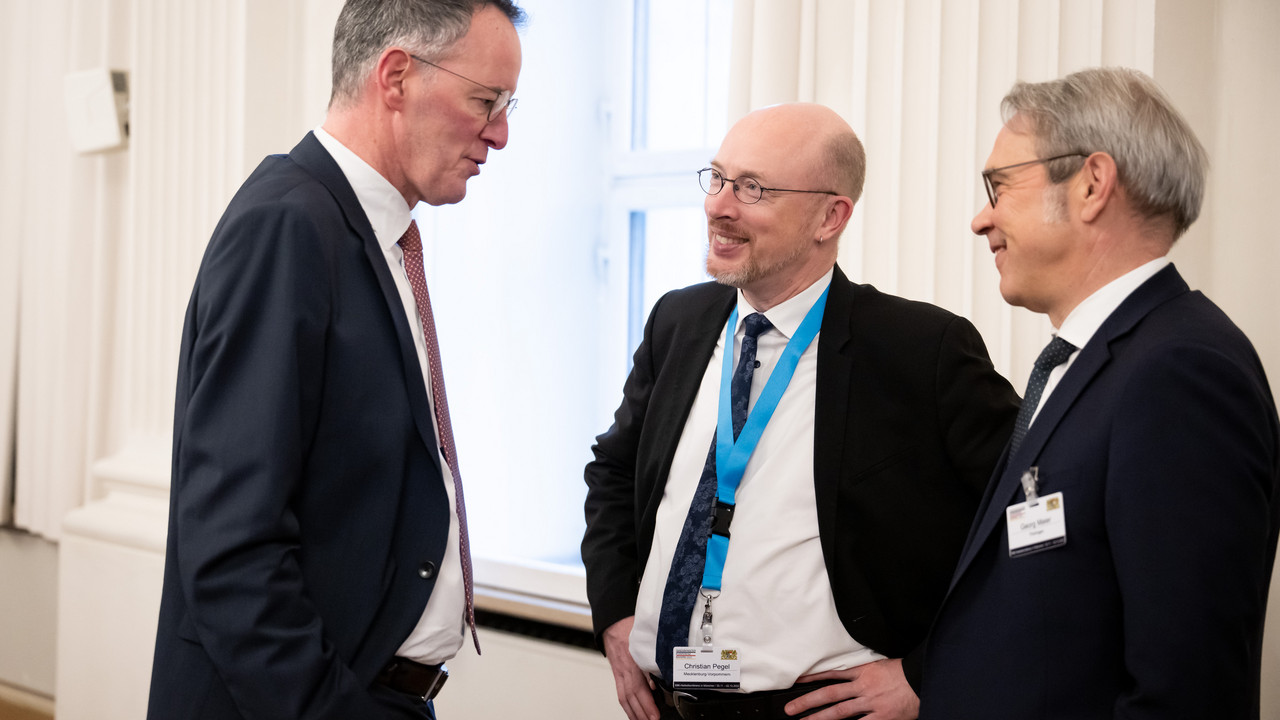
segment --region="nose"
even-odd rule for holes
[[[732,187],[726,184],[717,194],[707,194],[704,200],[704,209],[708,218],[719,218],[730,217],[736,214],[741,203],[734,194]]]
[[[507,144],[508,140],[509,128],[507,114],[504,109],[493,121],[487,123],[482,130],[480,134],[481,139],[490,147],[496,150],[500,150]]]
[[[993,229],[992,216],[994,210],[989,201],[980,209],[971,222],[971,231],[976,235],[985,235]]]

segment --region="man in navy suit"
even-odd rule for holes
[[[431,383],[441,378],[412,207],[459,202],[490,151],[503,148],[522,57],[515,27],[523,13],[507,0],[349,0],[340,13],[334,38],[332,99],[324,125],[306,136],[289,155],[266,158],[234,197],[209,242],[190,300],[181,345],[175,418],[169,536],[148,717],[157,720],[265,718],[431,718],[433,697],[446,676],[443,664],[459,650],[468,634],[470,561],[444,394]]]
[[[1280,441],[1275,404],[1258,357],[1247,338],[1208,298],[1189,289],[1165,254],[1199,214],[1204,185],[1206,154],[1185,121],[1149,77],[1129,69],[1090,69],[1051,82],[1015,85],[1003,102],[1004,122],[984,171],[990,201],[973,220],[973,232],[988,237],[1006,302],[1048,315],[1056,336],[1032,373],[1019,422],[980,507],[926,652],[921,718],[930,719],[1258,718],[1263,625],[1280,521]]]
[[[793,103],[754,111],[734,125],[700,178],[707,202],[708,273],[718,280],[667,293],[653,308],[612,427],[598,438],[585,473],[588,489],[583,556],[595,630],[612,666],[620,702],[629,718],[781,718],[801,712],[828,719],[870,713],[881,720],[915,717],[922,642],[943,594],[974,511],[1017,411],[1016,393],[994,368],[973,324],[933,305],[898,298],[850,281],[836,264],[838,240],[862,191],[865,163],[862,145],[848,124],[828,107]],[[712,487],[732,476],[729,462],[708,450],[735,421],[719,422],[740,372],[754,377],[739,409],[745,420],[735,448],[760,429],[731,503],[715,503],[721,522],[689,518],[710,512]],[[711,645],[740,664],[726,686],[680,677],[673,654],[690,636],[712,635]],[[686,531],[707,545],[727,540],[720,587],[700,586],[710,601],[694,597],[701,574],[686,574],[679,550]],[[666,611],[671,593],[682,593],[685,604]],[[713,619],[701,633],[704,611]]]

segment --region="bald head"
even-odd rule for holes
[[[739,288],[755,310],[763,311],[795,296],[830,271],[838,256],[838,239],[848,222],[862,186],[864,171],[863,147],[847,123],[828,108],[811,104],[789,104],[770,107],[748,114],[732,127],[703,175],[708,232],[707,272],[720,282]]]
[[[737,122],[725,137],[724,145],[747,135],[760,156],[758,168],[788,168],[788,176],[812,186],[833,190],[856,203],[860,197],[865,175],[865,154],[862,144],[848,123],[838,114],[826,106],[810,103],[790,103],[766,107],[750,113]]]

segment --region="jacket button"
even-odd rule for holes
[[[418,569],[418,574],[422,579],[429,580],[435,576],[437,570],[435,563],[427,561],[421,564]]]

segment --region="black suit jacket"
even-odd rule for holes
[[[1280,520],[1280,437],[1275,406],[1261,364],[1249,341],[1211,301],[1189,288],[1171,265],[1140,286],[1098,329],[1044,404],[1015,456],[1003,461],[981,507],[929,645],[920,717],[953,720],[988,718],[1257,718],[1263,622]],[[1011,560],[1004,511],[1024,498],[1018,477],[1032,465],[1038,466],[1041,496],[1062,490],[1067,529],[1066,546]]]
[[[822,549],[843,628],[861,643],[891,657],[906,657],[908,680],[918,681],[919,648],[947,585],[975,507],[1017,413],[1017,395],[991,364],[980,335],[968,321],[933,306],[882,294],[870,286],[852,284],[836,267],[818,339],[814,478]],[[736,289],[708,282],[666,294],[653,308],[612,428],[597,438],[594,461],[587,465],[586,533],[582,549],[596,634],[633,613],[640,579],[652,541],[656,512],[684,424],[709,361],[736,298]]]
[[[426,392],[405,312],[373,231],[342,171],[310,133],[288,156],[269,156],[242,185],[213,233],[192,292],[182,337],[175,416],[169,536],[148,718],[340,718],[405,717],[371,696],[370,681],[408,635],[425,608],[446,543],[450,518]]]

